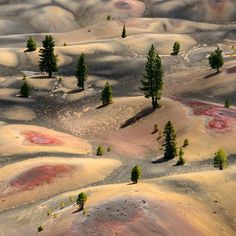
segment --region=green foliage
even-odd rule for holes
[[[60,209],[63,209],[65,207],[65,203],[63,202],[61,202],[59,206]]]
[[[173,46],[173,53],[171,54],[175,55],[178,55],[180,50],[180,46],[179,42],[176,41]]]
[[[83,192],[81,192],[78,196],[76,203],[79,205],[81,210],[85,209],[84,208],[84,205],[87,200],[87,194]]]
[[[76,75],[77,79],[78,83],[77,81],[77,86],[83,90],[85,89],[85,82],[87,78],[88,75],[87,66],[85,62],[85,57],[83,53],[82,53],[79,58],[77,65]]]
[[[184,165],[186,162],[184,158],[184,153],[182,148],[180,146],[179,150],[178,157],[179,158],[176,164],[177,165]]]
[[[44,230],[44,228],[41,224],[38,228],[38,232],[40,232]]]
[[[71,203],[74,201],[74,198],[71,196],[70,195],[69,200]]]
[[[111,152],[112,151],[112,147],[110,145],[107,149],[107,152]]]
[[[225,108],[230,108],[231,104],[231,102],[229,98],[227,98],[225,102],[225,106],[224,104]]]
[[[125,24],[124,24],[121,37],[124,38],[126,38],[127,37],[126,28]]]
[[[112,103],[112,88],[110,84],[108,83],[110,82],[107,82],[104,87],[102,91],[101,98],[102,102],[104,106],[108,105]]]
[[[50,78],[51,76],[52,78],[52,73],[58,71],[57,62],[57,55],[54,54],[54,51],[55,43],[52,36],[50,35],[46,35],[45,38],[46,39],[42,42],[43,46],[40,50],[39,52],[40,54],[39,68],[41,72],[47,72]]]
[[[27,48],[27,52],[31,52],[36,50],[37,49],[37,45],[35,41],[32,36],[30,36],[27,41],[27,45],[26,46]]]
[[[185,139],[183,143],[183,146],[181,147],[185,147],[189,146],[189,140],[187,139]]]
[[[20,95],[23,97],[28,98],[30,94],[31,90],[31,88],[29,84],[27,83],[26,78],[25,76],[23,79],[23,80],[20,90]]]
[[[107,21],[110,21],[111,19],[111,15],[108,15],[107,17]]]
[[[164,136],[164,140],[162,145],[164,152],[164,158],[168,160],[171,159],[173,159],[176,155],[177,157],[177,150],[176,137],[176,133],[174,128],[171,122],[172,121],[168,121],[165,126],[163,134]]]
[[[142,171],[140,167],[136,165],[136,166],[133,167],[131,173],[131,181],[136,184],[137,182],[138,184],[138,181],[141,177]]]
[[[51,214],[53,213],[52,210],[49,209],[47,212],[47,216],[53,215]]]
[[[161,59],[157,53],[155,51],[155,47],[152,45],[150,49],[147,57],[147,61],[145,65],[145,70],[144,79],[141,81],[142,85],[139,89],[143,92],[144,92],[144,96],[147,98],[151,97],[152,99],[152,105],[154,109],[160,107],[160,106],[157,101],[161,99],[163,84],[163,73]]]
[[[219,167],[221,170],[225,169],[228,165],[228,158],[224,150],[223,149],[219,149],[215,154],[214,159],[214,165],[215,167]]]
[[[221,68],[222,67],[224,63],[224,59],[222,54],[222,50],[219,49],[219,46],[215,51],[211,53],[208,59],[209,63],[209,65],[210,65],[212,69],[217,69],[217,72],[219,72],[219,68]]]
[[[97,154],[96,152],[97,156],[102,156],[104,153],[104,149],[102,145],[99,145],[97,149]]]

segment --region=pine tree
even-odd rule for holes
[[[177,157],[177,150],[176,137],[176,133],[174,128],[171,122],[172,121],[168,121],[165,126],[163,136],[164,134],[164,140],[162,145],[164,152],[164,158],[168,160],[171,159],[173,159],[176,155]]]
[[[226,153],[223,149],[219,149],[215,154],[214,159],[214,165],[215,167],[219,167],[221,171],[222,170],[225,169],[228,165],[228,158]]]
[[[25,76],[24,76],[22,84],[20,89],[20,93],[21,97],[23,97],[28,98],[30,94],[31,90],[30,85],[27,83],[26,78]]]
[[[127,37],[126,28],[125,24],[124,24],[121,37],[124,38],[126,38]]]
[[[150,49],[147,57],[147,61],[145,65],[145,72],[144,79],[140,82],[142,83],[142,87],[140,87],[140,90],[144,92],[145,97],[147,98],[151,97],[152,99],[152,105],[154,109],[155,109],[161,106],[158,104],[158,100],[162,99],[161,98],[163,85],[163,73],[161,59],[157,53],[155,51],[155,47],[152,45]]]
[[[112,103],[112,88],[110,84],[109,83],[108,81],[105,85],[103,90],[102,91],[101,99],[103,103],[103,107],[104,106],[108,105]]]
[[[219,49],[219,47],[214,51],[216,52],[212,52],[209,57],[208,59],[209,63],[209,65],[210,65],[212,69],[217,69],[218,74],[219,72],[219,68],[221,68],[222,67],[224,63],[224,59],[222,54],[222,50]]]
[[[27,46],[26,44],[27,50],[25,51],[30,52],[35,51],[37,49],[37,45],[35,41],[32,37],[33,36],[30,36],[27,41]]]
[[[227,98],[225,102],[225,106],[224,104],[225,108],[230,108],[231,104],[231,102],[229,98]]]
[[[140,179],[142,172],[140,167],[136,165],[136,166],[133,167],[131,173],[131,181],[136,184],[136,182],[137,184],[139,179]]]
[[[76,203],[80,206],[80,210],[83,210],[84,208],[85,203],[87,200],[87,194],[83,192],[81,192],[78,196]]]
[[[55,41],[54,43],[53,38],[51,35],[47,35],[46,34],[45,39],[42,43],[43,44],[43,48],[40,49],[40,58],[39,67],[41,72],[47,72],[50,78],[51,76],[52,78],[52,73],[58,71],[57,64],[57,55],[54,54]]]
[[[176,41],[173,46],[173,53],[171,54],[175,55],[178,55],[180,50],[180,46],[179,42]]]
[[[85,57],[83,53],[80,56],[78,61],[76,74],[77,80],[78,81],[77,86],[83,90],[85,89],[85,82],[87,78],[88,74],[87,70],[87,66],[85,62]]]
[[[97,149],[96,155],[98,156],[102,156],[104,153],[104,149],[102,145],[99,145]]]
[[[184,165],[186,162],[184,158],[184,153],[182,148],[180,146],[178,156],[179,158],[176,164],[177,165]]]

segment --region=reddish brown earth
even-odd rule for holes
[[[60,231],[60,235],[101,235],[105,236],[126,235],[132,236],[141,235],[149,236],[153,235],[168,235],[197,236],[202,234],[179,212],[171,203],[165,202],[155,203],[149,200],[145,200],[136,198],[130,198],[126,199],[113,200],[103,205],[99,205],[89,210],[89,217],[81,216],[86,219],[81,219],[80,213],[72,214],[70,221],[72,220],[70,228],[62,230],[60,226],[57,232],[58,227],[56,227],[55,231],[48,235],[57,235]],[[60,225],[64,225],[63,220],[56,223]]]
[[[194,115],[199,116],[205,116],[210,117],[210,121],[207,124],[207,128],[212,129],[212,130],[221,132],[224,131],[228,131],[233,128],[236,122],[236,110],[232,108],[229,109],[222,106],[209,103],[195,100],[182,100],[183,103],[188,106],[192,108],[193,112]]]
[[[63,164],[59,164],[55,165],[44,165],[36,167],[33,168],[26,171],[15,177],[11,180],[9,181],[9,185],[10,189],[7,191],[13,192],[17,192],[28,191],[33,189],[36,187],[52,183],[55,178],[63,176],[69,173],[75,169],[75,166],[71,165]]]
[[[42,134],[38,132],[34,131],[26,131],[22,132],[22,134],[25,138],[25,140],[31,144],[42,145],[59,145],[64,143],[60,140],[56,138],[46,134]]]

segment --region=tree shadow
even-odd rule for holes
[[[169,161],[169,159],[164,158],[166,157],[161,157],[161,158],[153,160],[152,159],[152,164],[156,164],[163,163]]]
[[[133,124],[139,120],[151,114],[157,110],[152,107],[147,107],[149,108],[145,108],[134,116],[126,121],[119,127],[124,128],[125,128]]]
[[[85,90],[83,90],[79,88],[78,89],[74,89],[70,91],[67,92],[67,94],[73,94],[84,91]]]
[[[78,213],[82,211],[82,209],[78,209],[74,211],[73,210],[72,214]]]
[[[96,109],[101,109],[111,104],[102,104],[98,106],[97,105]]]
[[[207,79],[212,77],[215,76],[221,72],[216,72],[218,71],[214,72],[204,77],[204,79]]]
[[[138,184],[136,183],[131,182],[127,184],[128,186]]]

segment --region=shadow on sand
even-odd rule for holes
[[[155,109],[152,108],[152,107],[149,107],[145,108],[134,116],[126,121],[119,127],[124,128],[125,128],[133,124],[139,120],[151,114],[157,110]]]

